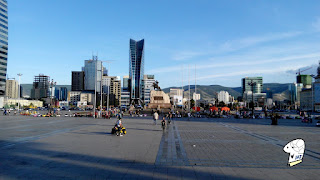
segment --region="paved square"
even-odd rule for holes
[[[160,122],[154,126],[151,117],[141,118],[124,117],[124,125],[129,133],[121,138],[110,134],[111,129],[116,120],[86,118],[62,117],[51,118],[18,116],[0,116],[0,179],[290,179],[317,179],[320,174],[320,128],[315,127],[315,124],[304,124],[297,120],[279,120],[279,126],[270,126],[270,119],[208,119],[204,118],[190,119],[177,119],[163,131],[160,126]],[[297,138],[304,138],[306,145],[306,150],[302,163],[292,167],[287,167],[288,155],[282,149],[286,143]]]

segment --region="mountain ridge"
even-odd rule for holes
[[[220,91],[227,91],[230,95],[235,97],[235,99],[242,95],[242,88],[240,87],[227,87],[219,85],[197,85],[197,93],[201,93],[200,94],[201,99],[208,100],[212,100],[212,98],[217,98],[217,93]],[[264,83],[262,92],[266,92],[269,91],[275,94],[287,93],[288,87],[290,83],[283,83],[285,84],[279,83]],[[187,92],[189,88],[188,85],[187,85],[183,87],[185,96],[188,96],[188,92]],[[162,89],[164,92],[168,93],[170,92],[170,88],[182,88],[180,87],[170,87]],[[190,85],[191,96],[195,91],[195,85]]]
[[[197,85],[197,93],[200,93],[201,97],[201,99],[208,100],[212,100],[212,98],[216,98],[219,91],[228,91],[230,95],[234,96],[236,98],[240,96],[242,96],[242,88],[240,87],[227,87],[219,85]],[[286,84],[278,83],[264,83],[263,86],[263,92],[271,91],[274,95],[275,94],[287,93],[288,87],[290,83],[284,83]],[[33,85],[31,84],[21,84],[22,88],[22,92],[23,96],[31,96],[31,90]],[[67,87],[68,91],[72,90],[71,89],[71,85],[57,85],[54,87],[58,88],[63,87]],[[180,87],[172,86],[174,87],[169,87],[162,89],[164,92],[168,93],[170,92],[170,88],[182,88]],[[189,86],[187,85],[183,87],[184,91],[184,96],[188,96],[188,90]],[[195,85],[190,85],[191,96],[195,91]]]

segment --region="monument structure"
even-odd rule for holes
[[[161,90],[160,86],[157,84],[160,82],[156,81],[153,85],[153,86],[155,90],[152,90],[150,94],[150,103],[148,104],[148,108],[151,109],[167,109],[171,108],[171,105],[169,95],[165,93],[165,92]]]

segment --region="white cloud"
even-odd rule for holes
[[[320,57],[320,52],[318,53],[313,53],[294,55],[282,57],[276,57],[272,58],[260,59],[257,57],[251,57],[250,55],[240,56],[231,57],[226,57],[216,58],[215,62],[210,61],[208,60],[205,62],[198,62],[197,64],[197,70],[209,69],[216,68],[226,68],[242,66],[249,66],[267,64],[286,62],[287,61],[304,60],[312,58],[312,59]],[[176,65],[174,66],[165,67],[154,69],[147,72],[151,74],[156,74],[174,72],[179,72],[182,70],[182,66]],[[184,65],[184,70],[187,70],[188,66],[189,65]],[[194,64],[189,64],[191,68],[194,68]],[[233,61],[235,60],[236,62]],[[218,62],[220,63],[215,63]]]
[[[320,31],[320,17],[318,17],[312,24],[313,28],[317,31]]]
[[[178,61],[190,59],[194,57],[199,56],[207,53],[202,52],[188,51],[181,51],[183,52],[179,52],[173,55],[172,59]]]
[[[292,74],[296,74],[297,72],[301,71],[301,74],[311,74],[316,75],[317,73],[318,64],[313,64],[309,66],[302,66],[298,68],[292,69],[287,70],[286,73]]]
[[[287,71],[291,69],[299,68],[299,66],[292,66],[290,67],[282,67],[267,69],[262,69],[248,70],[232,72],[223,73],[209,75],[207,76],[201,76],[196,79],[198,80],[202,80],[214,78],[227,77],[237,76],[242,75],[249,75],[247,76],[254,75],[271,74],[278,73],[282,73]]]
[[[302,32],[296,31],[292,32],[276,33],[271,33],[259,36],[251,36],[243,38],[231,40],[228,40],[221,44],[208,50],[202,50],[198,51],[192,50],[188,51],[188,50],[177,52],[172,56],[172,59],[177,61],[186,60],[205,55],[209,55],[225,53],[231,52],[251,47],[256,45],[261,44],[268,42],[280,40],[290,38],[292,38],[302,34]]]
[[[292,38],[302,34],[302,32],[296,31],[292,32],[278,33],[273,33],[267,34],[260,36],[254,36],[237,39],[233,40],[227,41],[224,43],[218,48],[220,52],[228,52],[235,51],[253,46],[264,43],[274,41],[290,38]]]

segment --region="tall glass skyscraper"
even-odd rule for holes
[[[96,85],[96,91],[99,92],[100,92],[101,74],[102,65],[102,61],[98,60],[97,61],[97,57],[94,57],[93,60],[85,60],[85,66],[83,67],[84,75],[84,88],[85,90],[94,91],[95,89],[95,83]],[[96,80],[96,84],[95,82]]]
[[[131,102],[138,103],[142,101],[142,81],[144,77],[144,39],[137,41],[130,39],[130,52],[129,57],[130,55],[129,73],[130,93]]]
[[[8,48],[8,19],[7,4],[7,0],[0,0],[0,96],[4,96],[5,94],[6,76],[7,72],[7,68]]]
[[[242,93],[249,92],[247,91],[252,91],[252,87],[248,84],[252,81],[254,83],[256,83],[253,88],[253,93],[261,93],[263,89],[263,78],[261,77],[246,77],[242,79]]]

